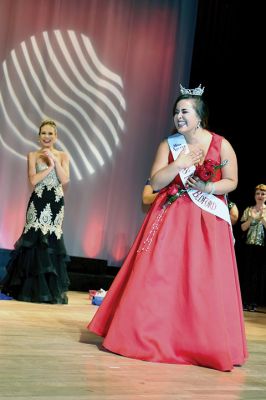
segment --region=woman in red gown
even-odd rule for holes
[[[202,97],[203,90],[200,85],[197,89],[184,89],[181,85],[181,93],[174,106],[174,122],[178,132],[176,136],[184,144],[171,143],[172,137],[162,142],[159,146],[151,172],[151,182],[153,189],[160,191],[145,219],[134,243],[125,261],[101,305],[88,326],[89,330],[104,337],[103,346],[109,350],[127,357],[156,362],[199,365],[223,371],[231,371],[235,365],[243,365],[247,355],[242,306],[232,232],[228,210],[225,206],[225,194],[234,190],[237,185],[237,162],[234,150],[226,139],[207,130],[207,109]],[[216,175],[212,177],[212,182],[207,182],[191,174],[184,178],[184,172],[210,158],[217,165],[224,161],[224,166],[216,171]],[[169,202],[169,188],[178,187],[182,195]],[[222,214],[216,215],[216,204],[222,209]],[[179,154],[174,153],[179,147]]]

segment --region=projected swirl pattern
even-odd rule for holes
[[[70,154],[73,174],[80,181],[84,176],[94,174],[98,168],[103,167],[108,159],[112,158],[114,150],[120,144],[120,136],[124,129],[124,122],[123,118],[126,108],[126,104],[123,94],[123,85],[121,77],[108,68],[99,59],[89,38],[82,34],[78,34],[73,31],[62,31],[56,30],[50,33],[46,32],[22,42],[17,48],[12,50],[8,57],[2,64],[2,75],[0,97],[0,107],[1,123],[0,141],[3,147],[13,155],[24,159],[27,152],[38,148],[36,134],[40,121],[45,118],[52,118],[57,122],[59,133],[58,146]]]

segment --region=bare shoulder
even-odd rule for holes
[[[169,145],[167,139],[165,139],[159,144],[158,149],[157,151],[160,152],[166,153],[165,152],[169,153]]]
[[[231,144],[227,139],[223,138],[221,144],[221,154],[222,158],[236,158],[236,154]]]
[[[63,151],[57,151],[58,156],[61,160],[62,161],[69,161],[69,157],[68,153],[67,153]]]
[[[29,161],[33,160],[33,161],[37,159],[39,152],[37,151],[31,151],[33,152],[29,152],[27,155],[27,157]]]
[[[221,145],[222,150],[230,150],[234,151],[232,146],[230,142],[226,139],[223,136],[222,140]]]
[[[168,157],[170,149],[168,143],[167,139],[165,139],[159,144],[155,158],[155,163],[159,161],[161,163],[162,161],[165,162],[168,160]]]
[[[153,177],[153,175],[168,164],[169,148],[167,140],[163,140],[159,145],[157,151],[153,164],[151,171],[150,176]]]
[[[223,138],[221,145],[221,150],[220,154],[221,160],[222,162],[227,161],[226,165],[222,168],[222,176],[223,178],[227,178],[236,182],[237,182],[237,176],[238,166],[236,154],[232,146],[228,140]]]

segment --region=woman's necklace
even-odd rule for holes
[[[253,210],[254,214],[254,216],[256,219],[260,217],[262,214],[263,216],[263,213],[265,209],[265,205],[260,206],[259,208],[255,206],[254,206]]]
[[[258,213],[263,211],[264,208],[265,210],[266,205],[264,204],[258,207],[256,206],[254,206],[255,213],[256,211]]]

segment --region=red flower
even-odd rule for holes
[[[167,193],[168,196],[173,196],[177,194],[179,189],[177,185],[172,185],[168,188]]]
[[[186,189],[182,189],[176,184],[172,184],[167,190],[166,194],[167,194],[165,203],[164,203],[162,207],[165,209],[170,205],[178,198],[182,195],[187,191]]]
[[[194,173],[193,176],[196,177],[200,178],[200,180],[206,183],[210,181],[215,176],[216,172],[216,170],[221,168],[225,165],[227,164],[228,160],[223,161],[221,164],[217,164],[214,160],[208,159],[204,161],[202,165],[197,165]],[[191,189],[187,186],[186,189],[184,189],[175,184],[173,184],[167,189],[167,193],[166,200],[162,207],[165,209],[169,206],[177,199],[185,193]]]
[[[202,165],[197,165],[195,170],[194,175],[195,176],[199,177],[202,181],[206,182],[210,181],[210,179],[214,177],[216,173],[216,169],[218,169],[225,165],[225,162],[221,164],[218,164],[214,161],[210,159],[208,159],[204,161]]]

